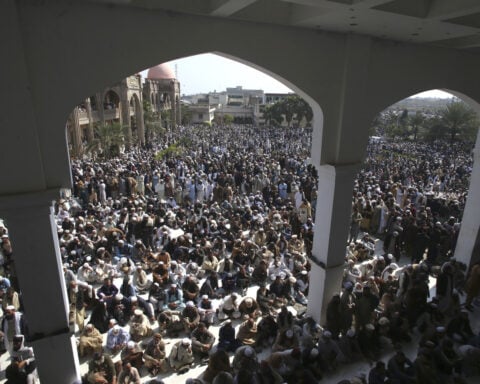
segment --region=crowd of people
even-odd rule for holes
[[[150,383],[159,383],[173,373],[184,374],[197,365],[207,366],[200,377],[186,381],[201,383],[315,383],[341,366],[362,359],[373,365],[366,380],[370,383],[406,383],[455,382],[480,373],[480,336],[472,331],[469,320],[480,288],[480,264],[468,270],[453,258],[473,160],[467,146],[390,142],[370,143],[365,166],[356,179],[353,193],[351,222],[343,281],[328,305],[324,323],[319,324],[305,314],[308,298],[313,239],[318,177],[315,167],[309,163],[311,132],[309,128],[281,129],[238,126],[213,128],[181,127],[155,146],[131,150],[113,159],[72,160],[73,191],[66,192],[55,208],[72,330],[77,334],[79,356],[89,361],[84,383],[140,383],[146,375]],[[28,325],[23,316],[21,300],[7,229],[2,225],[3,277],[0,281],[4,312],[1,330],[6,350],[13,358],[5,373],[10,383],[34,382],[36,373],[33,354],[28,347]],[[420,340],[417,357],[411,362],[402,349],[415,338]],[[430,297],[430,279],[437,278],[436,296]],[[396,351],[386,364],[381,361],[384,352]],[[18,353],[29,357],[18,362]]]

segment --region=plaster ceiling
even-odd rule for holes
[[[439,46],[476,52],[480,47],[480,0],[474,0],[90,0],[95,2],[108,3],[131,7],[138,7],[154,10],[166,10],[184,13],[296,27],[368,35],[392,40]]]

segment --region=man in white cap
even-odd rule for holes
[[[87,382],[90,384],[117,384],[117,373],[114,364],[109,356],[100,352],[96,352],[93,358],[88,365],[88,371],[86,377]]]
[[[226,296],[225,296],[220,304],[218,316],[220,320],[224,320],[228,317],[238,318],[240,317],[240,313],[238,309],[239,303],[239,295],[235,292],[231,294]]]
[[[4,316],[1,323],[1,330],[3,334],[4,345],[6,350],[11,353],[13,346],[13,339],[16,334],[21,334],[25,335],[26,331],[26,326],[22,312],[17,312],[12,304],[6,307]]]
[[[15,335],[13,339],[13,349],[11,353],[11,360],[12,364],[21,372],[25,375],[26,379],[25,383],[30,384],[35,384],[38,377],[33,350],[31,347],[26,347],[24,344],[24,335]]]
[[[262,313],[256,300],[252,297],[245,297],[241,302],[239,306],[239,310],[242,315],[250,317],[256,319],[259,315],[263,314]]]
[[[79,341],[78,348],[79,356],[82,357],[102,350],[103,337],[99,330],[95,328],[92,323],[86,325],[80,336]]]
[[[143,352],[139,345],[131,340],[127,342],[126,347],[121,352],[120,358],[122,363],[129,362],[134,367],[140,370],[143,365]]]
[[[144,338],[152,335],[153,331],[150,325],[150,321],[149,320],[142,310],[137,308],[135,309],[132,317],[129,323],[130,327],[130,331],[131,339],[137,342]]]
[[[335,370],[338,362],[338,358],[341,356],[341,352],[336,341],[332,339],[332,334],[329,330],[324,330],[322,336],[318,342],[317,347],[322,364],[321,366],[324,371],[330,371]]]
[[[283,351],[288,349],[297,348],[300,346],[298,335],[291,329],[287,329],[278,333],[277,337],[272,347],[272,352]]]
[[[147,291],[152,283],[152,282],[149,278],[148,280],[147,274],[143,269],[141,264],[140,263],[135,266],[135,269],[133,273],[132,283],[134,287],[139,293],[143,293]]]
[[[194,361],[194,358],[190,339],[184,338],[173,345],[168,358],[169,363],[172,369],[180,374],[187,372]]]
[[[240,346],[236,351],[232,363],[233,372],[237,375],[240,371],[257,372],[258,368],[258,362],[256,353],[254,349],[250,346]]]
[[[111,353],[116,354],[125,347],[130,338],[130,334],[124,329],[117,324],[110,328],[107,334],[106,345],[108,349]]]

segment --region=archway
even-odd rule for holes
[[[478,261],[478,210],[474,202],[478,201],[478,159],[476,155],[478,148],[478,104],[458,92],[450,92],[451,99],[424,100],[413,98],[405,99],[390,107],[375,118],[366,162],[356,179],[354,188],[352,222],[354,215],[360,214],[359,225],[353,225],[349,240],[354,242],[357,238],[352,229],[364,231],[367,235],[347,249],[347,256],[353,260],[365,260],[365,256],[376,254],[373,264],[386,260],[402,266],[411,263],[421,263],[434,270],[445,262],[454,258],[468,266]],[[431,279],[431,287],[436,283]]]

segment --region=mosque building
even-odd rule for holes
[[[180,120],[180,84],[171,68],[165,63],[150,68],[145,79],[139,74],[131,75],[112,85],[88,97],[73,109],[67,120],[67,130],[70,153],[75,157],[83,154],[87,146],[95,137],[95,127],[104,124],[118,123],[125,128],[127,143],[145,144],[145,126],[143,105],[145,101],[150,103],[152,112],[160,118],[162,112],[167,112],[170,117],[164,124],[174,127]]]

